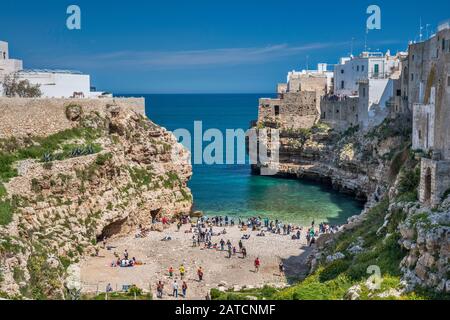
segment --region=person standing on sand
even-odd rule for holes
[[[127,249],[125,249],[124,254],[124,259],[127,260],[128,260],[128,256],[129,256]]]
[[[183,264],[181,264],[179,268],[180,276],[181,279],[183,280],[185,273],[185,268]]]
[[[224,250],[225,241],[222,239],[221,238],[220,243],[221,251],[225,251]]]
[[[184,298],[186,298],[187,286],[186,282],[184,281],[183,280],[182,287],[182,294]]]
[[[169,273],[169,277],[172,278],[173,276],[173,271],[174,271],[172,266],[171,265],[168,271]]]
[[[160,280],[157,285],[157,297],[161,299],[163,296],[163,291],[164,285]]]
[[[243,246],[241,250],[242,254],[242,258],[246,258],[247,254],[246,248],[244,247]]]
[[[279,265],[279,269],[280,275],[281,277],[284,273],[285,269],[284,265],[282,261],[280,261]]]
[[[259,257],[257,257],[254,262],[255,270],[256,273],[259,272],[260,262]]]
[[[173,284],[173,296],[176,298],[178,298],[178,284],[176,280],[175,280]]]
[[[199,282],[201,282],[203,278],[203,272],[202,267],[199,267],[197,271],[198,279],[199,277]]]
[[[232,254],[232,250],[231,246],[228,246],[228,258],[230,259]]]
[[[239,245],[238,243],[239,247],[239,250],[242,251],[243,245],[243,244],[241,240],[239,240]]]

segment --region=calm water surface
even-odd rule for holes
[[[266,216],[304,225],[309,224],[313,219],[317,222],[325,221],[335,224],[345,222],[347,218],[360,212],[362,208],[362,204],[351,197],[338,193],[322,185],[305,181],[256,176],[251,176],[249,165],[193,165],[193,176],[189,184],[194,196],[195,209],[204,211],[208,215],[252,216],[257,215]],[[245,130],[249,127],[249,122],[257,117],[258,97],[271,97],[271,94],[226,94],[208,95],[202,94],[182,95],[152,95],[143,95],[146,99],[146,113],[154,122],[165,127],[170,130],[185,128],[193,132],[194,121],[203,121],[203,130],[210,128],[216,128],[221,130],[241,128]]]

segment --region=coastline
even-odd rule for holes
[[[306,262],[315,245],[308,247],[305,236],[307,227],[303,227],[300,240],[292,240],[289,235],[274,234],[267,232],[265,237],[256,236],[256,231],[241,231],[237,225],[226,227],[226,235],[213,236],[212,242],[217,243],[222,239],[231,241],[235,247],[243,234],[250,234],[250,239],[242,240],[248,252],[248,256],[244,260],[239,251],[229,259],[226,250],[206,249],[203,244],[193,247],[192,242],[192,233],[185,233],[191,227],[184,224],[178,232],[175,224],[171,224],[161,232],[151,231],[145,238],[137,238],[133,235],[108,240],[107,246],[114,246],[112,250],[100,249],[98,257],[87,257],[80,261],[80,277],[82,293],[89,296],[105,291],[106,286],[109,282],[114,289],[120,291],[123,285],[135,285],[147,292],[151,290],[152,294],[156,297],[156,282],[162,280],[165,285],[165,299],[174,299],[168,293],[174,280],[180,281],[178,268],[182,263],[186,269],[186,276],[188,287],[188,299],[204,299],[209,290],[215,288],[220,291],[259,288],[268,285],[277,288],[285,288],[294,280],[298,281],[306,276],[309,270]],[[126,248],[131,257],[135,257],[144,264],[132,267],[111,267],[111,262],[115,261],[114,251],[121,255]],[[201,266],[204,271],[204,279],[201,283],[197,281],[196,270]],[[257,256],[261,261],[261,267],[258,273],[254,272],[253,263]],[[281,260],[285,266],[285,275],[280,275],[278,268]],[[172,266],[176,273],[173,278],[169,277],[167,269]],[[160,241],[164,236],[169,236],[173,239],[169,241]],[[213,227],[214,232],[221,231],[225,227]]]

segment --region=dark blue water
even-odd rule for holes
[[[361,211],[361,204],[351,197],[337,193],[330,189],[319,184],[296,180],[279,179],[271,177],[251,176],[249,165],[199,165],[193,164],[193,176],[189,184],[194,196],[194,203],[195,209],[202,210],[208,215],[234,215],[243,217],[257,215],[266,216],[300,224],[309,224],[311,220],[338,223],[345,222],[348,217],[357,214]],[[147,116],[154,122],[171,130],[185,128],[193,132],[194,121],[203,121],[203,131],[210,128],[216,128],[221,130],[242,128],[247,131],[250,121],[257,118],[258,97],[270,97],[270,94],[227,94],[207,95],[203,94],[181,95],[145,95]]]

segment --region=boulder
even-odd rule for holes
[[[344,297],[345,300],[358,300],[360,299],[361,289],[360,285],[355,285],[351,287],[350,287],[345,294]]]
[[[329,263],[334,261],[337,260],[345,258],[345,255],[343,253],[339,252],[336,253],[332,255],[327,256],[325,261]]]

